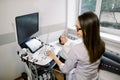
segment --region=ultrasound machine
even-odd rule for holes
[[[17,53],[21,59],[27,66],[31,73],[30,76],[31,74],[31,79],[34,80],[55,80],[54,74],[53,74],[52,70],[56,63],[51,58],[46,55],[46,50],[51,50],[55,52],[58,58],[59,58],[59,55],[58,54],[60,50],[61,49],[57,47],[53,44],[55,43],[45,43],[38,38],[32,35],[35,34],[37,31],[38,33],[39,27],[39,13],[32,13],[30,14],[19,16],[18,15],[15,19],[16,23],[16,28],[18,44],[21,48],[22,49],[17,52]]]

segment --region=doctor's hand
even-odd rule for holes
[[[49,50],[45,53],[50,57],[56,62],[59,67],[62,63],[56,56],[54,52],[50,50]]]
[[[53,51],[49,50],[47,51],[46,52],[47,56],[51,57],[53,60],[56,56],[55,53]]]

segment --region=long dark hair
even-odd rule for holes
[[[92,63],[96,61],[101,57],[105,50],[105,43],[101,40],[100,35],[100,27],[99,20],[97,16],[97,15],[92,12],[87,12],[83,14],[78,17],[79,22],[82,29],[83,35],[83,41],[88,51],[90,62]]]

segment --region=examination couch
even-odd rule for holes
[[[105,51],[105,52],[102,57],[101,62],[99,66],[100,69],[114,73],[120,75],[120,54],[110,51]]]

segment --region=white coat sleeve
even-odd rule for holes
[[[64,63],[59,66],[60,70],[64,73],[68,73],[74,68],[75,68],[77,62],[77,58],[75,54],[75,49],[73,48],[69,51],[68,56],[68,57],[65,62],[66,63]]]

